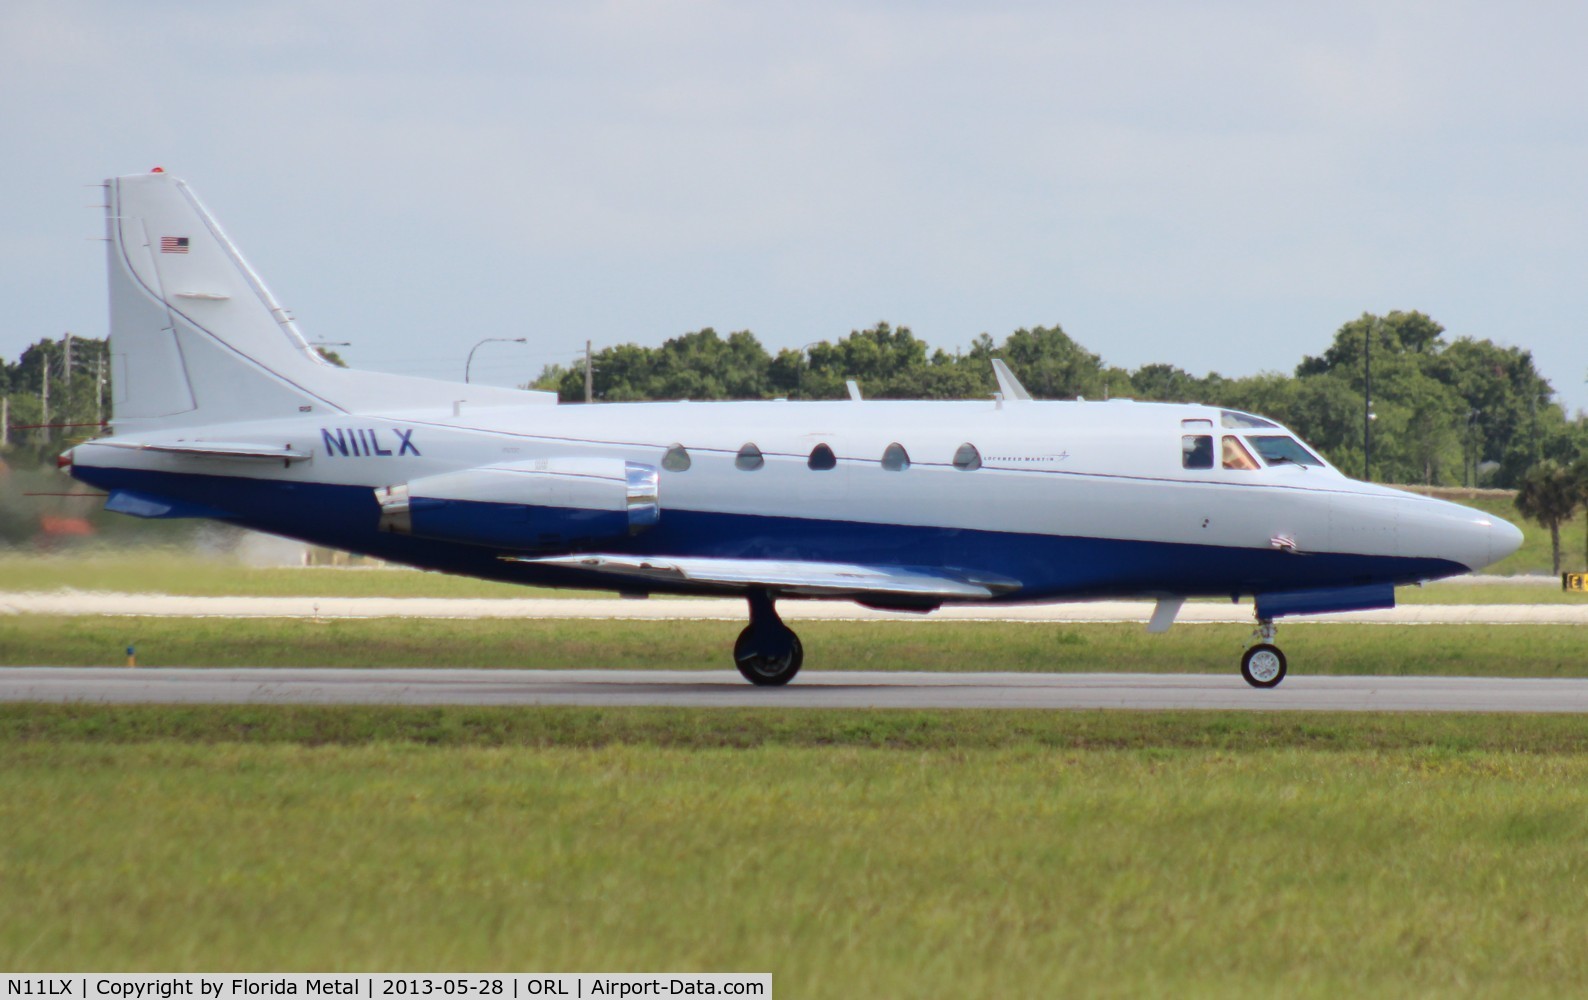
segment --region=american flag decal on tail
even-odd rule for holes
[[[160,252],[165,253],[176,253],[185,254],[189,252],[189,237],[162,236],[160,240]]]

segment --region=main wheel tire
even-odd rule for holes
[[[1241,662],[1241,673],[1244,680],[1253,687],[1262,688],[1274,688],[1285,678],[1287,671],[1287,664],[1285,656],[1277,646],[1265,643],[1256,645],[1246,651]]]
[[[735,665],[743,677],[757,686],[785,686],[801,669],[803,658],[802,645],[797,635],[790,630],[786,632],[788,643],[782,654],[767,655],[756,643],[752,626],[747,626],[740,634],[735,644],[734,653]]]

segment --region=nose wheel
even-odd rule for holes
[[[1254,639],[1260,640],[1247,649],[1241,659],[1241,675],[1249,685],[1259,688],[1273,688],[1283,681],[1287,673],[1287,663],[1284,653],[1273,643],[1276,629],[1271,619],[1261,619]]]
[[[734,646],[734,664],[745,679],[758,686],[779,686],[787,684],[799,672],[803,659],[803,649],[798,636],[781,621],[770,596],[765,590],[752,590],[748,596],[750,622],[740,634]]]

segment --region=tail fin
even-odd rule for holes
[[[555,400],[554,395],[342,369],[324,362],[184,182],[163,172],[110,179],[107,217],[114,422],[120,431],[267,419],[309,412],[365,412],[399,408],[449,407],[457,401],[486,406]]]

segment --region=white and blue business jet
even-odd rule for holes
[[[947,603],[994,604],[1144,597],[1158,601],[1149,629],[1166,630],[1187,597],[1254,597],[1259,632],[1240,663],[1243,677],[1258,688],[1278,685],[1288,667],[1272,636],[1279,616],[1393,607],[1394,586],[1465,573],[1502,559],[1521,544],[1517,528],[1475,510],[1346,478],[1282,426],[1254,415],[1189,404],[1033,401],[1007,369],[995,361],[1001,392],[985,402],[699,402],[557,405],[555,395],[343,369],[325,363],[184,182],[160,171],[106,182],[115,432],[63,455],[75,478],[108,491],[107,509],[144,518],[204,517],[419,567],[526,584],[615,590],[630,594],[737,594],[748,598],[749,622],[733,648],[737,669],[755,685],[785,685],[802,667],[802,645],[774,609],[778,598],[842,598],[879,608],[927,612]]]

